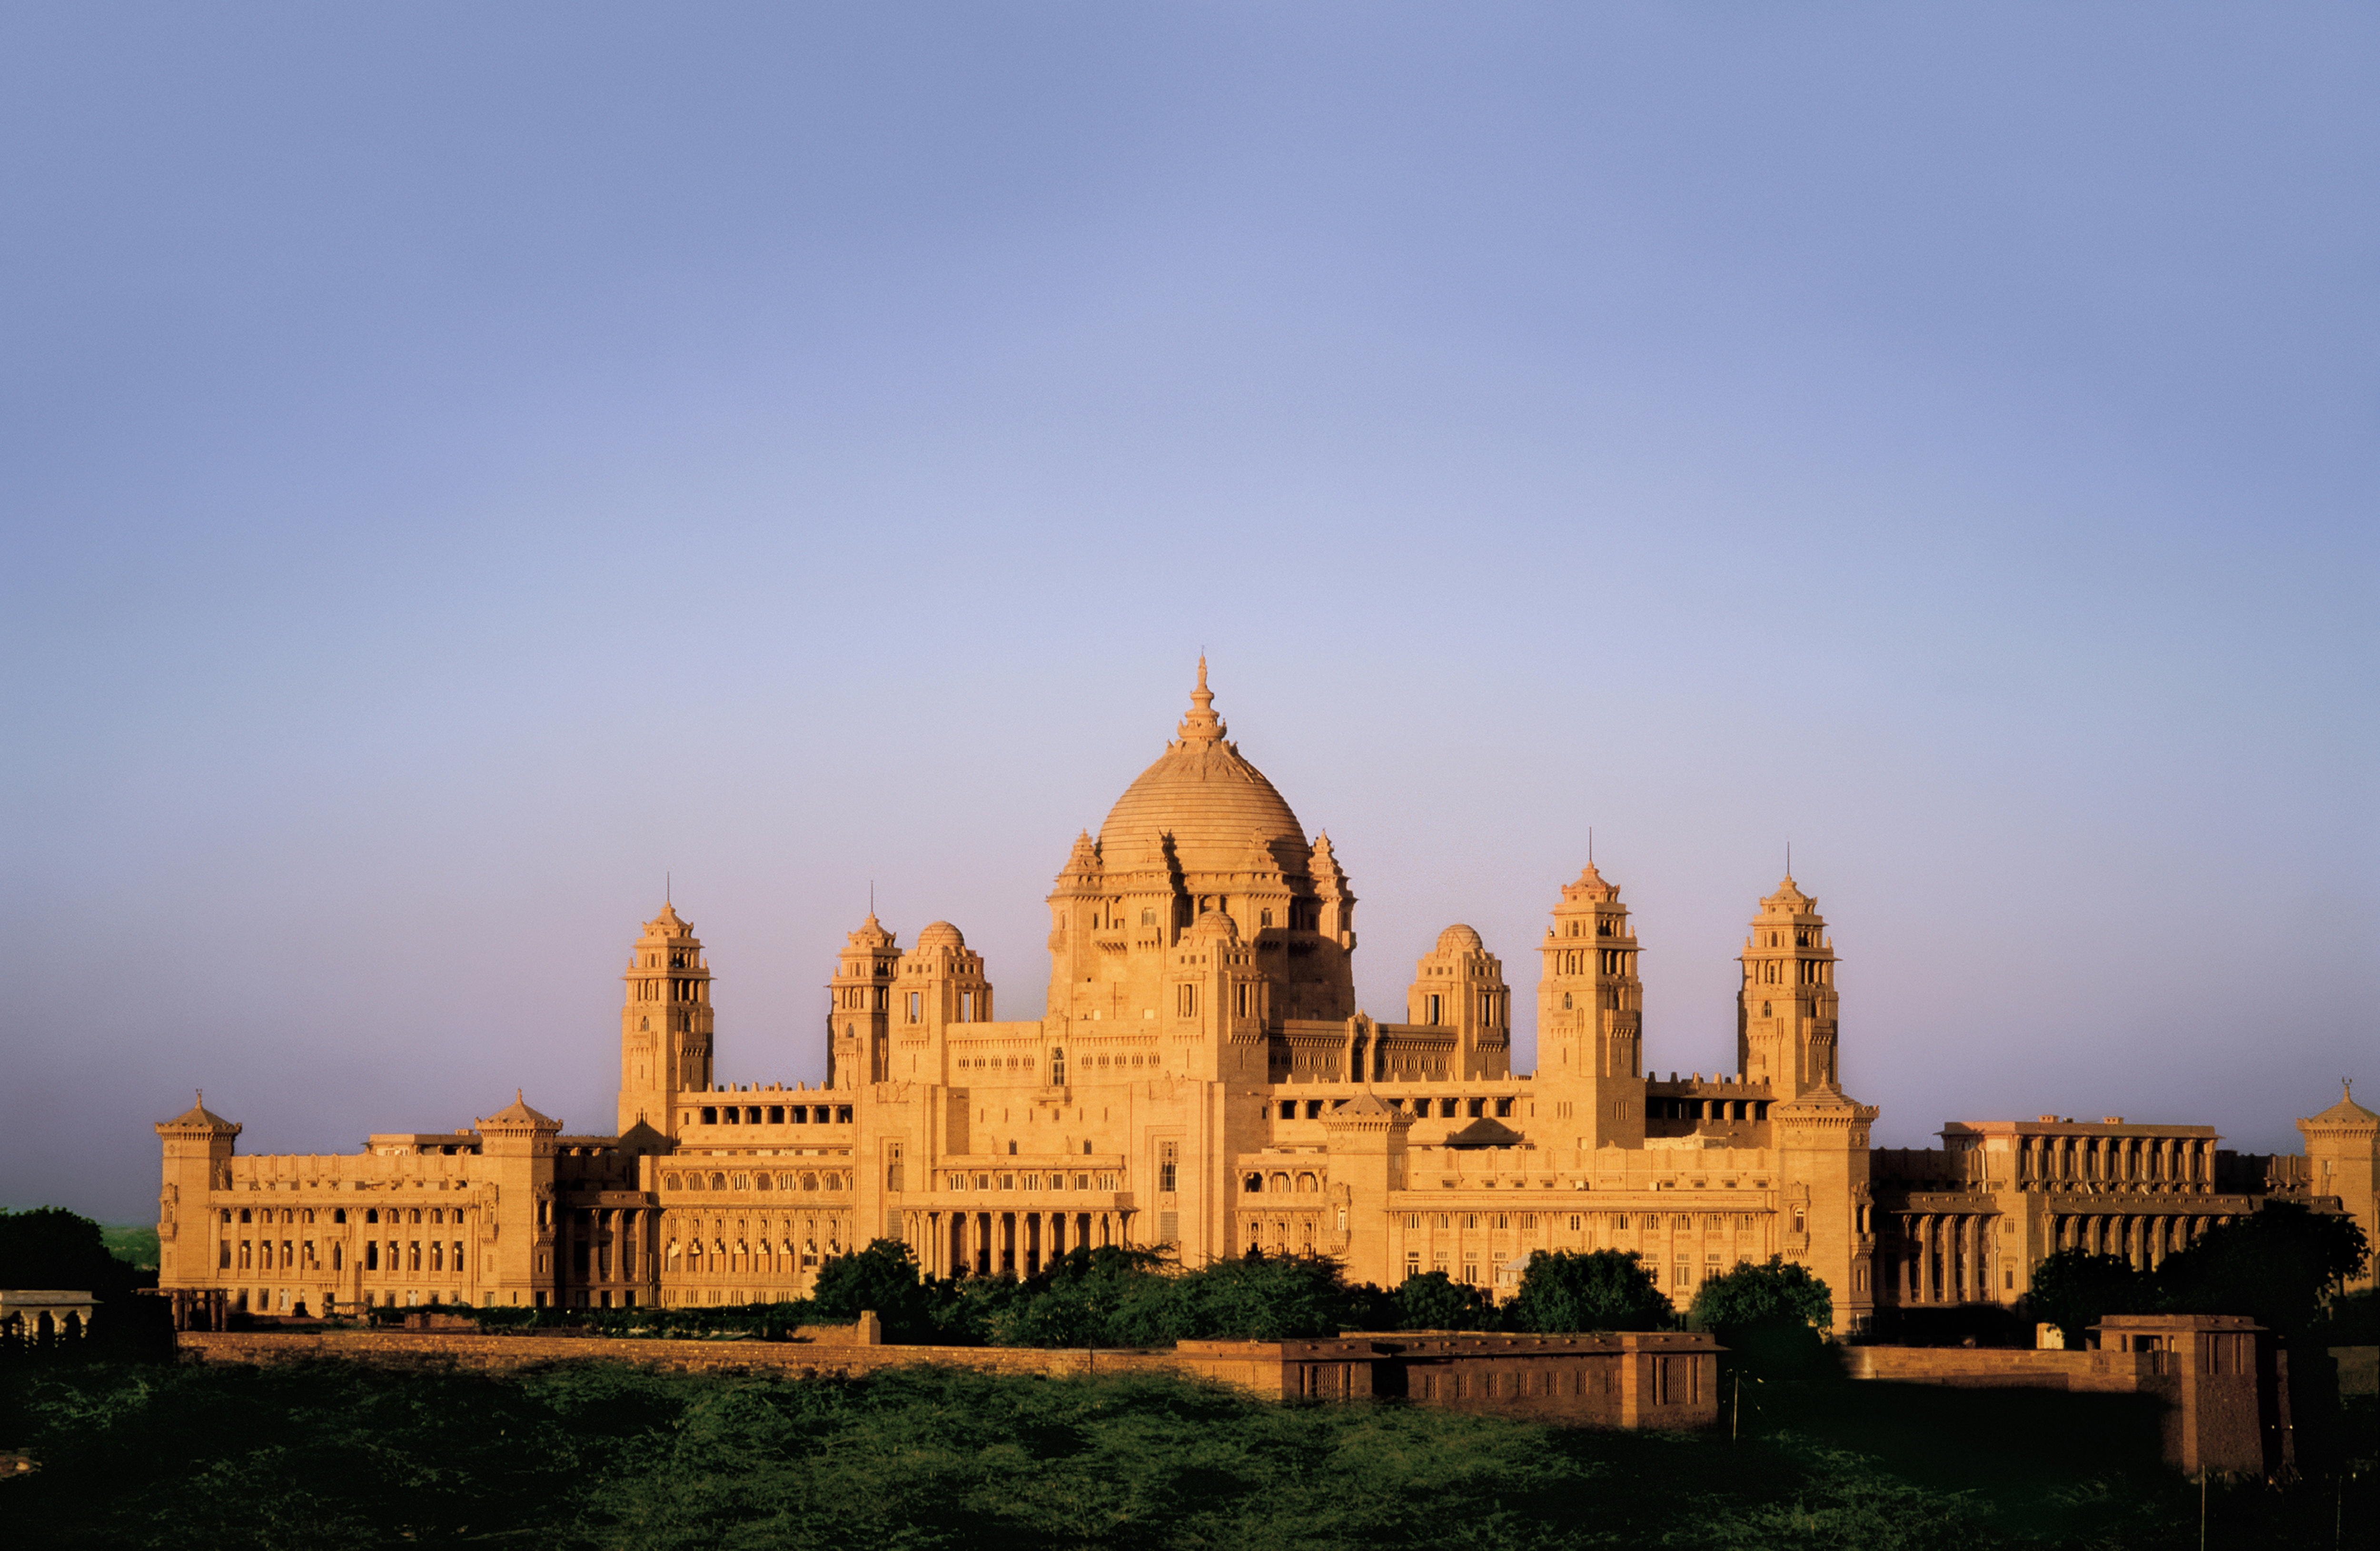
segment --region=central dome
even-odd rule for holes
[[[1127,788],[1108,814],[1098,837],[1102,858],[1109,866],[1130,866],[1138,861],[1135,842],[1154,843],[1160,834],[1173,837],[1176,859],[1184,873],[1245,871],[1248,869],[1252,846],[1284,841],[1293,849],[1279,857],[1285,866],[1304,856],[1305,842],[1297,818],[1271,783],[1224,738],[1225,723],[1213,710],[1202,656],[1191,710],[1179,726],[1179,738]]]

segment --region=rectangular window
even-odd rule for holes
[[[1178,1187],[1178,1144],[1172,1141],[1163,1141],[1160,1145],[1159,1177],[1158,1189],[1160,1194],[1176,1194]]]
[[[1425,997],[1426,1009],[1425,1024],[1438,1026],[1441,1022],[1441,997],[1437,994],[1429,994]]]
[[[907,1022],[913,1024],[921,1022],[921,993],[915,991],[908,993],[907,1003]]]
[[[1188,1018],[1196,1016],[1196,987],[1190,985],[1184,985],[1177,988],[1177,1012],[1180,1017]]]

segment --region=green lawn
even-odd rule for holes
[[[41,1472],[0,1485],[0,1542],[15,1547],[497,1545],[596,1547],[1382,1547],[2194,1546],[2197,1492],[2109,1442],[2140,1420],[2122,1406],[2058,1406],[2067,1398],[1846,1385],[1763,1392],[1744,1439],[1575,1431],[1386,1404],[1282,1408],[1172,1378],[1000,1379],[951,1369],[906,1368],[852,1382],[671,1377],[617,1366],[576,1363],[498,1378],[322,1363],[262,1370],[214,1367],[18,1369],[0,1393],[0,1447],[31,1447]],[[2332,1488],[2216,1492],[2215,1545],[2330,1545]],[[2369,1491],[2345,1503],[2350,1526],[2372,1524]]]

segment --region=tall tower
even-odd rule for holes
[[[625,985],[618,1125],[623,1135],[639,1123],[674,1135],[674,1095],[709,1086],[712,1079],[713,1012],[710,992],[711,976],[691,927],[666,903],[662,913],[645,925],[623,977]]]
[[[1585,1121],[1579,1145],[1643,1145],[1645,1088],[1641,1070],[1643,991],[1636,961],[1641,951],[1617,885],[1605,880],[1590,861],[1575,882],[1564,886],[1541,950],[1542,963],[1538,999],[1538,1081],[1575,1097],[1553,1099],[1555,1119]]]
[[[889,1042],[892,986],[901,957],[894,935],[883,928],[871,912],[860,928],[850,933],[829,987],[831,997],[830,1085],[844,1089],[892,1077]]]
[[[228,1186],[227,1167],[242,1127],[205,1109],[201,1094],[187,1112],[154,1128],[162,1141],[163,1169],[158,1222],[161,1289],[207,1286],[216,1267],[210,1193]]]
[[[2375,1179],[2380,1177],[2380,1116],[2353,1100],[2350,1084],[2345,1086],[2341,1100],[2315,1116],[2297,1121],[2313,1174],[2314,1194],[2336,1198],[2369,1238],[2380,1238],[2380,1199],[2375,1199]],[[2363,1273],[2347,1283],[2349,1290],[2370,1289],[2380,1277],[2380,1269],[2368,1262]]]
[[[1433,951],[1420,959],[1408,995],[1408,1024],[1454,1029],[1462,1079],[1500,1079],[1510,1074],[1510,992],[1502,975],[1500,961],[1487,951],[1476,929],[1459,924],[1441,931]]]
[[[1793,1098],[1821,1084],[1840,1084],[1837,1065],[1838,1000],[1834,981],[1836,957],[1813,899],[1801,891],[1789,875],[1773,894],[1763,899],[1741,960],[1743,972],[1739,993],[1738,1069],[1748,1082],[1768,1081],[1779,1099]]]

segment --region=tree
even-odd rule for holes
[[[133,1267],[107,1251],[101,1225],[62,1207],[47,1206],[23,1211],[0,1210],[0,1287],[90,1291],[105,1298],[127,1296],[142,1279]]]
[[[997,1344],[1044,1347],[1119,1345],[1118,1317],[1135,1298],[1146,1296],[1160,1275],[1163,1259],[1158,1252],[1112,1246],[1075,1247],[1022,1286],[1020,1295],[992,1313],[989,1322],[989,1338]]]
[[[2371,1247],[2353,1219],[2284,1201],[2267,1201],[2260,1211],[2211,1230],[2162,1262],[2152,1277],[2155,1307],[2168,1313],[2246,1315],[2287,1339],[2300,1339],[2315,1323],[2344,1280],[2359,1273],[2369,1259]]]
[[[1604,1251],[1586,1253],[1534,1251],[1517,1293],[1506,1311],[1507,1321],[1515,1328],[1541,1332],[1581,1332],[1599,1330],[1647,1330],[1670,1327],[1675,1323],[1675,1309],[1656,1285],[1635,1252]]]
[[[1773,1254],[1765,1265],[1745,1264],[1702,1283],[1687,1314],[1689,1326],[1710,1331],[1745,1368],[1776,1376],[1806,1375],[1819,1371],[1825,1346],[1820,1333],[1832,1323],[1831,1293],[1826,1283],[1801,1266]]]
[[[811,1297],[820,1317],[830,1320],[855,1320],[864,1310],[878,1313],[887,1336],[915,1340],[929,1337],[936,1328],[941,1289],[922,1282],[913,1251],[902,1241],[879,1238],[860,1251],[827,1257],[818,1272]]]
[[[1151,1277],[1137,1286],[1117,1312],[1116,1333],[1133,1345],[1196,1339],[1281,1339],[1332,1335],[1360,1321],[1362,1298],[1346,1283],[1340,1263],[1323,1255],[1252,1256],[1220,1260],[1193,1271]]]
[[[2034,1268],[2026,1302],[2037,1319],[2059,1326],[2070,1349],[2086,1345],[2089,1329],[2107,1315],[2146,1312],[2152,1300],[2152,1289],[2124,1258],[2067,1248],[2046,1257]]]
[[[1491,1329],[1498,1322],[1498,1309],[1485,1289],[1453,1280],[1443,1269],[1410,1275],[1391,1295],[1391,1313],[1397,1329]]]

